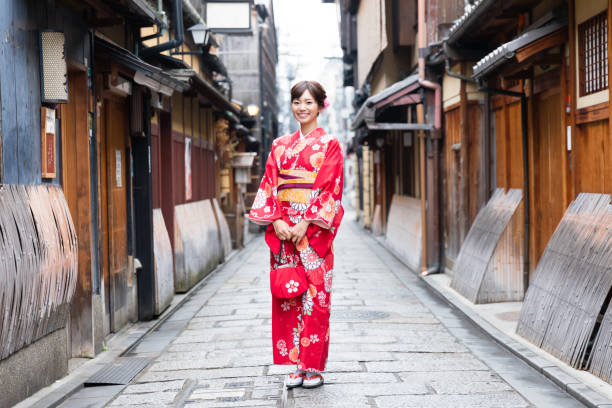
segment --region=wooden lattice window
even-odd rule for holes
[[[578,25],[579,57],[579,70],[580,96],[585,96],[608,88],[608,41],[607,10]]]

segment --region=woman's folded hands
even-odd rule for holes
[[[281,240],[289,240],[296,245],[305,237],[308,226],[310,222],[305,220],[301,221],[292,227],[290,227],[286,222],[281,219],[278,219],[273,222],[273,227],[274,227],[276,236]]]

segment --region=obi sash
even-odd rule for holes
[[[310,201],[311,192],[317,173],[304,170],[298,170],[292,169],[284,170],[284,169],[279,172],[278,178],[277,197],[280,201],[290,201],[296,203],[308,204]]]

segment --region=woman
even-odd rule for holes
[[[317,126],[318,115],[326,106],[326,93],[321,85],[314,81],[301,81],[291,88],[292,111],[301,128],[296,132],[274,140],[261,184],[249,215],[251,221],[268,226],[265,239],[271,250],[271,267],[276,268],[291,263],[304,266],[309,288],[303,295],[290,299],[272,298],[272,327],[274,363],[286,365],[296,364],[296,371],[288,376],[286,383],[288,388],[298,387],[313,388],[323,385],[323,378],[321,374],[325,367],[329,344],[329,324],[333,260],[332,244],[344,212],[341,203],[343,176],[343,157],[340,143]]]

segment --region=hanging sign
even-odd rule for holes
[[[191,138],[185,138],[185,145],[184,143],[185,149],[185,200],[192,200],[192,182],[191,159]]]
[[[205,20],[207,24],[207,29],[216,33],[229,33],[238,34],[251,32],[251,14],[252,0],[219,0],[217,1],[206,1],[205,6]]]
[[[122,157],[121,150],[116,149],[115,154],[115,169],[116,187],[121,188],[123,187],[122,182]]]
[[[56,117],[56,113],[55,109],[43,107],[41,109],[41,159],[41,176],[44,178],[55,178],[57,174],[56,171],[56,125],[55,121]]]

